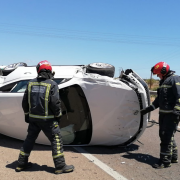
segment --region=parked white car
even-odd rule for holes
[[[62,105],[63,114],[60,124],[62,137],[65,145],[105,145],[109,146],[114,145],[120,145],[125,146],[130,144],[137,140],[143,133],[146,128],[149,117],[149,114],[142,116],[139,111],[150,104],[149,93],[147,85],[133,70],[129,69],[124,72],[122,70],[120,77],[114,79],[114,66],[103,63],[93,63],[86,66],[85,65],[69,66],[52,66],[53,71],[55,71],[54,79],[58,84]],[[0,133],[12,137],[23,140],[27,134],[27,128],[28,124],[24,122],[24,115],[21,104],[23,95],[29,80],[37,76],[36,67],[34,66],[18,66],[6,75],[0,76],[1,80],[0,93]],[[42,132],[40,134],[36,142],[40,144],[49,144],[48,140]]]

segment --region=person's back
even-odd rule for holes
[[[63,152],[63,145],[62,138],[60,132],[59,123],[61,115],[61,106],[58,87],[57,83],[52,80],[53,77],[52,68],[48,61],[41,61],[37,66],[38,77],[30,81],[29,82],[23,97],[22,104],[25,116],[25,122],[29,123],[28,130],[28,134],[21,149],[18,160],[18,165],[16,168],[16,172],[19,172],[25,169],[30,167],[31,163],[28,163],[28,158],[33,148],[35,142],[41,130],[42,130],[49,140],[50,140],[52,148],[52,156],[54,161],[55,167],[55,174],[59,174],[63,173],[72,172],[74,168],[72,165],[68,166],[66,165]]]
[[[30,91],[28,91],[28,99],[29,97],[28,104],[30,104],[29,110],[30,109],[29,117],[29,121],[31,122],[35,122],[40,121],[38,122],[46,121],[44,122],[51,121],[61,115],[61,113],[59,95],[59,91],[56,82],[50,79],[40,78],[35,78],[28,83],[28,89],[30,89]],[[23,100],[23,104],[24,104],[28,101],[25,100],[25,103]]]

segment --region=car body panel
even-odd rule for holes
[[[140,110],[148,105],[147,96],[144,88],[140,82],[131,73],[129,76],[133,82],[137,85],[139,94],[141,97],[142,105],[140,106],[139,100],[136,92],[129,86],[118,79],[114,79],[109,77],[96,74],[87,73],[84,71],[84,67],[78,66],[53,66],[53,70],[55,71],[55,78],[69,78],[70,80],[64,83],[58,85],[60,90],[69,87],[76,85],[80,87],[84,93],[89,107],[92,121],[92,135],[89,143],[80,145],[108,145],[106,146],[115,145],[129,145],[140,137],[144,131],[147,125],[148,117],[147,115],[141,117]],[[22,102],[23,93],[16,93],[4,92],[0,94],[0,133],[22,140],[26,137],[28,124],[24,122],[24,115],[21,104]],[[7,76],[3,84],[3,86],[16,81],[31,79],[37,76],[36,67],[18,67],[17,69]],[[69,124],[66,126],[61,128],[64,144],[71,144],[76,135],[75,131],[73,129],[73,124]],[[42,132],[41,132],[36,142],[40,144],[50,144],[48,140]],[[79,109],[79,114],[82,112]]]
[[[121,144],[125,142],[137,132],[139,128],[140,120],[139,114],[134,114],[135,112],[140,110],[140,108],[136,93],[132,89],[125,85],[121,82],[116,80],[112,81],[112,79],[108,77],[104,77],[97,75],[88,74],[85,78],[80,77],[80,82],[76,80],[82,88],[83,89],[87,99],[91,113],[92,119],[93,129],[92,138],[90,144],[95,145],[114,145]]]

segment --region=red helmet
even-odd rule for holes
[[[165,62],[160,62],[158,63],[151,68],[151,72],[155,75],[156,74],[162,74],[163,76],[167,74],[167,73],[170,69],[170,66]]]
[[[46,60],[39,62],[37,66],[36,67],[38,73],[43,69],[49,70],[52,71],[52,67],[50,63]]]

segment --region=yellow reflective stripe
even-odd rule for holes
[[[160,88],[171,88],[173,86],[169,85],[161,85]]]
[[[32,115],[32,113],[30,117],[41,118],[45,118],[43,119],[48,118],[54,118],[54,116],[48,116],[48,99],[50,90],[51,84],[39,82],[29,82],[28,89],[28,97],[29,109],[30,111],[31,105],[30,98],[31,86],[35,85],[40,86],[44,86],[46,87],[45,100],[45,116]]]
[[[31,154],[27,153],[26,153],[22,151],[20,151],[20,154],[24,156],[29,156]]]
[[[29,113],[28,111],[27,113],[23,113],[26,115],[30,114]]]
[[[24,168],[25,167],[20,168],[22,167],[16,167],[17,170],[23,170]]]
[[[180,82],[177,82],[176,85],[180,85]]]
[[[58,116],[54,116],[56,117],[60,117],[62,115],[61,111]]]
[[[64,156],[64,154],[62,153],[58,153],[60,154],[54,155],[53,156],[54,159],[60,156]]]
[[[47,87],[45,97],[45,115],[48,115],[48,101],[49,93],[51,85],[52,84],[47,84]]]
[[[49,119],[54,118],[54,115],[44,116],[37,115],[29,114],[29,117],[37,118],[42,119]]]
[[[64,171],[62,170],[55,170],[55,173],[58,174],[62,173]]]
[[[170,113],[174,111],[172,110],[164,110],[160,109],[159,112]]]
[[[29,83],[32,87],[32,85],[43,86],[48,87],[46,88],[45,99],[45,116],[49,115],[48,114],[48,101],[49,93],[51,85],[51,84],[39,82],[31,82]]]
[[[46,86],[51,85],[49,83],[37,82],[30,82],[28,83],[32,85],[30,86],[34,85],[38,85],[41,86],[39,85]]]
[[[58,134],[55,134],[55,138],[57,139],[55,139],[57,143],[56,142],[57,146],[57,154],[52,156],[54,157],[52,158],[56,158],[60,156],[65,156],[63,155],[65,154],[61,153],[60,149],[60,145],[59,141],[60,143],[60,138]]]
[[[31,86],[31,81],[28,86],[28,98],[29,110],[30,112],[31,106],[30,98]]]
[[[174,108],[180,110],[180,107],[179,106],[175,106]]]

